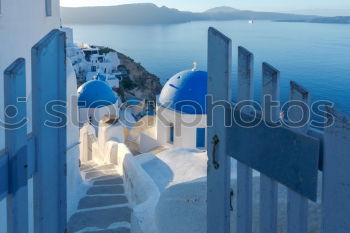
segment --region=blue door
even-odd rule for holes
[[[173,144],[174,142],[174,125],[170,125],[169,136],[169,143]]]
[[[196,147],[199,148],[204,148],[205,146],[205,128],[197,128],[196,139]]]

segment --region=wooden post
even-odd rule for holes
[[[237,162],[237,232],[244,233],[252,233],[252,169],[243,163]],[[254,61],[253,54],[244,48],[239,46],[238,51],[238,73],[237,102],[249,100],[253,100],[253,77]]]
[[[35,212],[34,216],[35,220],[34,227],[36,233],[61,233],[65,232],[67,219],[66,210],[66,151],[67,147],[66,136],[66,121],[61,117],[66,116],[66,92],[65,33],[58,30],[53,30],[32,48],[32,77],[33,99],[33,133],[36,139],[37,151],[37,172],[34,176],[34,206]],[[54,111],[50,108],[49,101],[55,101],[56,106]],[[58,114],[57,110],[61,111]]]
[[[277,233],[277,221],[278,187],[277,183],[270,178],[261,173],[260,176],[260,226],[260,233]],[[276,122],[279,118],[279,106],[272,106],[270,102],[266,102],[265,98],[268,94],[271,98],[271,101],[280,101],[280,89],[279,85],[280,81],[280,72],[273,67],[266,63],[263,63],[262,100],[264,117],[265,121],[271,121]]]
[[[289,189],[288,190],[288,203],[287,207],[288,215],[288,233],[307,233],[308,206],[308,200],[304,197],[297,193]],[[296,83],[292,81],[290,84],[290,101],[300,101],[304,103],[308,106],[310,105],[310,97],[309,92],[302,87]],[[303,108],[303,112],[299,111],[295,107],[290,110],[290,115],[289,117],[291,121],[298,121],[302,118],[302,114],[304,114],[309,110]],[[308,130],[308,124],[304,125],[306,126],[295,128],[295,130],[300,132],[306,135]]]
[[[9,194],[7,198],[7,211],[8,233],[24,233],[28,232],[28,205],[27,158],[27,149],[26,145],[27,137],[26,101],[26,85],[25,62],[23,58],[18,59],[7,68],[4,73],[4,81],[5,121],[5,144],[6,150],[9,156]]]
[[[218,108],[207,102],[208,122],[212,123],[208,127],[207,139],[208,143],[208,158],[207,193],[207,233],[230,233],[230,159],[227,155],[226,150],[226,131],[223,117],[231,114],[227,113],[227,109]],[[231,80],[232,58],[232,49],[231,40],[213,28],[209,28],[208,37],[208,95],[212,95],[213,101],[231,101]]]
[[[349,168],[350,162],[350,157],[349,153],[350,149],[350,118],[330,107],[327,108],[329,118],[333,118],[334,122],[332,126],[325,129],[324,142],[324,151],[323,178],[323,196],[322,207],[323,233],[346,233],[350,232],[350,223],[349,219],[350,207],[350,172]]]

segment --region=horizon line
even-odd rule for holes
[[[323,11],[327,12],[340,11],[349,11],[349,17],[350,15],[350,8],[348,9],[338,9],[340,8],[334,9],[293,9],[287,10],[283,9],[277,10],[268,10],[260,9],[262,10],[256,9],[242,9],[236,8],[232,6],[224,5],[212,7],[201,11],[194,11],[181,9],[179,8],[169,7],[165,5],[159,5],[155,3],[150,2],[148,3],[133,3],[113,4],[92,5],[79,5],[81,6],[76,5],[70,6],[71,5],[60,4],[60,7],[71,8],[77,8],[100,7],[113,6],[134,5],[144,5],[151,4],[157,6],[158,8],[165,7],[169,8],[170,9],[175,9],[181,11],[197,13],[200,13],[205,12],[209,10],[217,8],[224,7],[230,8],[242,11],[246,11],[267,12],[284,13],[295,14],[308,14],[306,13],[300,13],[303,12],[316,12]]]

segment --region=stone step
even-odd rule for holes
[[[68,232],[72,233],[80,231],[86,228],[106,229],[112,224],[119,222],[130,222],[131,213],[131,209],[128,207],[116,207],[112,208],[102,209],[95,210],[83,211],[75,213],[70,219],[68,223]],[[108,232],[107,230],[103,230]]]
[[[124,194],[124,189],[123,185],[111,185],[107,186],[94,186],[90,188],[87,192],[87,195],[92,195],[115,194]]]
[[[87,196],[81,199],[78,206],[78,209],[86,209],[90,208],[103,207],[115,205],[127,204],[128,202],[127,198],[123,195],[115,195],[113,196]]]
[[[100,171],[95,171],[87,172],[85,175],[85,179],[94,179],[104,176],[110,175],[119,176],[116,170],[98,170]]]
[[[118,228],[116,229],[111,229],[103,230],[95,231],[83,232],[86,233],[130,233],[130,229],[126,228]]]
[[[114,177],[110,179],[98,180],[93,182],[94,187],[95,186],[104,185],[110,185],[123,184],[123,178],[121,177],[115,177],[114,179]]]
[[[80,167],[80,170],[83,171],[91,169],[98,166],[97,164],[91,161],[83,163],[82,163]]]
[[[84,170],[84,172],[89,172],[103,170],[111,170],[116,169],[116,166],[113,164],[108,164],[106,165],[99,165],[99,166],[97,165],[87,170]]]
[[[95,182],[95,181],[99,181],[110,180],[116,178],[121,177],[118,173],[117,175],[115,174],[113,175],[106,175],[98,177],[91,179],[91,180]]]

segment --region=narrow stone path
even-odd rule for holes
[[[68,233],[130,233],[130,225],[131,209],[129,205],[128,200],[125,194],[123,179],[116,171],[114,164],[99,166],[92,162],[90,162],[81,165],[81,170],[86,179],[93,185],[87,190],[86,195],[79,201],[78,210],[70,219],[68,223]]]

